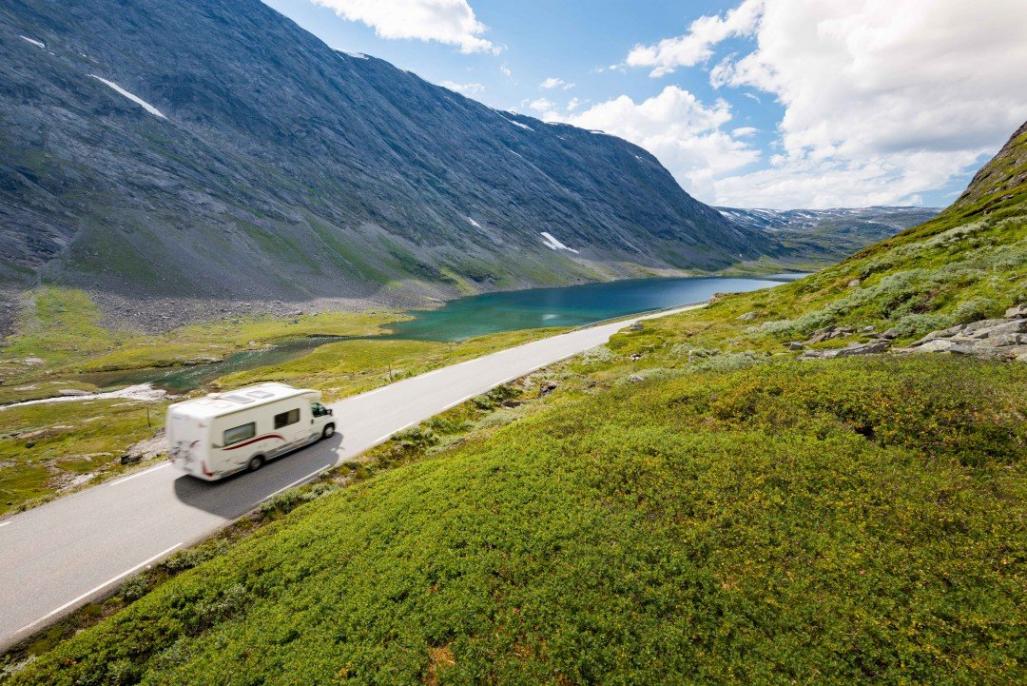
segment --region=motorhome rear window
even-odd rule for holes
[[[275,415],[274,420],[274,427],[277,429],[296,423],[300,421],[300,409],[294,409],[287,412]]]
[[[228,446],[246,440],[255,436],[255,423],[253,422],[247,424],[227,429],[223,432],[223,445]]]

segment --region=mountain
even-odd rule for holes
[[[616,137],[492,109],[372,57],[335,51],[258,0],[76,0],[9,0],[0,9],[0,210],[0,274],[7,282],[41,280],[127,296],[234,299],[238,300],[340,298],[383,300],[640,275],[671,269],[713,270],[758,254],[772,244],[763,235],[727,222],[720,213],[688,196],[651,154]]]
[[[903,230],[927,221],[938,213],[938,208],[902,206],[896,207],[876,206],[864,208],[839,208],[819,210],[802,209],[786,210],[717,207],[718,211],[734,224],[747,229],[767,233],[779,241],[785,254],[814,262],[834,262],[857,251],[863,247],[889,237]]]

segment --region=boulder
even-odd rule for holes
[[[928,353],[933,352],[947,352],[958,345],[956,342],[939,338],[916,344],[914,348],[915,352],[924,352]]]
[[[834,358],[875,354],[883,353],[889,349],[890,343],[884,340],[876,340],[871,342],[862,344],[854,343],[844,348],[827,350],[808,350],[801,355],[799,359],[830,359]]]
[[[1015,346],[1027,343],[1027,335],[1016,333],[1007,333],[989,336],[984,342],[990,347],[996,347]]]
[[[958,325],[932,332],[928,334],[912,345],[917,346],[941,338],[950,338],[961,332],[965,329],[965,325]]]
[[[757,318],[757,313],[754,311],[749,311],[737,317],[738,320],[743,321],[751,321]]]
[[[997,326],[1007,323],[1008,320],[1002,319],[985,319],[973,322],[964,326],[963,332],[969,334],[977,334],[984,331],[987,331]]]
[[[551,381],[545,381],[540,385],[539,396],[543,397],[547,395],[556,390],[558,386],[555,382]]]
[[[861,344],[853,344],[836,352],[838,357],[856,356],[861,355],[878,354],[887,351],[891,344],[881,339],[867,343]]]
[[[1010,334],[1014,334],[1027,333],[1027,319],[1012,319],[1010,320],[982,320],[989,323],[985,326],[982,326],[972,329],[972,337],[978,339],[990,338]],[[969,325],[966,331],[971,331],[970,327],[974,325]]]
[[[801,342],[796,341],[788,342],[788,349],[794,351],[800,351],[805,349],[805,345]]]
[[[1027,303],[1022,303],[1006,310],[1004,316],[1008,319],[1016,318],[1021,319],[1027,318]]]

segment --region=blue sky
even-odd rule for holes
[[[881,204],[947,205],[961,191],[975,170],[1027,116],[1027,38],[1021,0],[989,0],[971,5],[963,0],[931,0],[929,13],[918,0],[748,0],[691,2],[594,0],[587,2],[464,0],[264,0],[336,49],[372,54],[494,107],[607,131],[646,147],[664,163],[686,190],[705,202],[754,207],[821,207]]]

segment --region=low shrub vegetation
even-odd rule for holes
[[[216,673],[220,683],[415,683],[433,672],[440,683],[900,682],[1015,683],[1024,677],[1027,575],[1026,378],[1012,365],[924,358],[833,361],[811,364],[779,360],[740,371],[701,371],[586,393],[587,383],[482,440],[434,452],[305,504],[223,553],[191,569],[14,674],[11,684],[206,683]],[[436,442],[419,432],[390,443],[409,456],[431,452]],[[434,657],[440,649],[451,657],[441,666]]]

